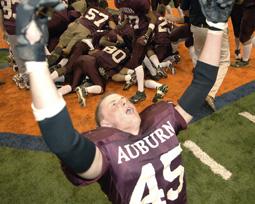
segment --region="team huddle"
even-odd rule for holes
[[[180,131],[186,129],[193,116],[198,112],[218,78],[220,72],[222,59],[222,47],[224,47],[224,34],[227,30],[228,20],[234,5],[234,0],[206,0],[196,1],[203,16],[203,23],[196,26],[206,26],[203,44],[198,56],[194,55],[193,42],[189,20],[182,11],[179,4],[175,1],[175,6],[179,9],[181,21],[187,25],[178,27],[172,21],[173,17],[167,1],[131,0],[115,0],[115,5],[119,10],[110,10],[106,0],[91,1],[87,0],[61,2],[57,0],[25,0],[20,2],[16,8],[17,16],[7,9],[11,1],[1,0],[1,8],[4,12],[4,18],[12,18],[16,20],[15,32],[11,33],[8,29],[14,27],[6,22],[5,28],[9,35],[15,37],[15,43],[9,43],[18,69],[14,79],[18,86],[30,88],[32,96],[32,109],[41,131],[43,139],[53,153],[59,158],[63,172],[69,181],[78,186],[82,186],[97,182],[110,201],[115,204],[162,203],[187,203],[185,171],[181,158],[182,149],[177,137]],[[123,89],[127,91],[132,85],[137,84],[137,91],[130,99],[115,93],[105,94],[100,101],[95,111],[97,128],[80,134],[75,128],[69,115],[63,95],[76,91],[81,107],[86,105],[86,97],[90,94],[103,94],[109,80],[123,82]],[[157,82],[162,78],[168,78],[168,69],[173,75],[175,71],[174,64],[180,60],[177,47],[179,40],[185,40],[185,45],[190,51],[194,67],[193,80],[181,97],[176,106],[169,102],[161,101],[168,90],[167,85]],[[156,89],[153,103],[138,114],[134,104],[146,99],[145,87]],[[64,84],[60,83],[64,75]],[[20,67],[16,58],[21,61]],[[186,1],[186,5],[192,1]]]
[[[172,53],[171,49],[170,34],[174,27],[173,23],[168,23],[161,14],[156,15],[152,14],[154,23],[150,25],[150,18],[146,16],[150,10],[150,1],[136,1],[125,4],[116,2],[116,6],[121,9],[114,11],[108,9],[106,1],[82,1],[68,2],[67,7],[63,11],[55,12],[48,24],[49,31],[48,56],[52,79],[57,81],[61,76],[65,76],[65,81],[59,91],[62,95],[76,91],[81,105],[85,106],[85,97],[89,94],[102,94],[105,89],[106,83],[110,80],[124,83],[123,88],[125,91],[134,84],[138,83],[138,92],[130,99],[134,104],[145,99],[144,86],[156,89],[156,93],[153,102],[157,102],[161,100],[168,90],[168,86],[157,82],[162,77],[167,78],[167,72],[162,68],[167,68],[174,72],[173,64],[179,62],[179,57],[178,53]],[[27,75],[24,71],[24,63],[16,53],[14,48],[16,44],[11,42],[11,50],[15,60],[14,69],[18,68],[18,73],[12,78],[20,88],[29,87],[29,83]],[[4,13],[4,24],[8,33],[12,36],[15,32],[15,13],[9,16]],[[3,11],[10,9],[15,9],[17,2],[10,4],[5,1],[1,1]],[[144,43],[145,39],[142,39],[151,28],[151,33],[146,36],[148,42]]]

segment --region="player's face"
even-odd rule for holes
[[[116,128],[121,130],[127,132],[131,133],[135,135],[138,134],[140,127],[141,120],[140,116],[135,107],[127,98],[122,96],[118,94],[111,94],[104,99],[101,105],[102,110],[103,120],[102,126],[108,126]]]

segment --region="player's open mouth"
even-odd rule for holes
[[[135,111],[132,110],[134,109],[130,107],[128,109],[127,107],[126,114],[131,114]]]

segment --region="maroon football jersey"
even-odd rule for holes
[[[122,49],[118,49],[117,47],[113,46],[108,46],[99,51],[95,54],[95,56],[97,60],[97,65],[98,63],[99,67],[103,67],[106,71],[108,71],[112,69],[117,68],[126,61],[129,56],[129,54],[126,50]]]
[[[134,136],[128,133],[112,128],[100,128],[83,134],[94,141],[103,154],[103,172],[101,176],[93,180],[88,180],[82,179],[74,174],[65,167],[63,168],[68,179],[75,185],[86,185],[98,181],[102,189],[111,201],[116,204],[126,204],[151,203],[155,204],[166,203],[186,203],[186,188],[184,174],[184,168],[181,161],[181,154],[182,150],[176,136],[179,131],[186,128],[186,122],[176,110],[173,105],[165,102],[161,102],[150,106],[141,113],[142,124],[138,136]]]
[[[165,19],[165,18],[161,16],[157,16],[157,21],[155,29],[155,33],[153,38],[153,42],[156,44],[163,45],[170,44],[171,42],[169,38],[169,33],[171,33],[171,32],[174,27],[175,26],[171,23],[168,23]]]
[[[110,13],[106,10],[102,8],[94,7],[89,7],[83,17],[79,19],[79,22],[91,31],[92,34],[98,30],[103,30],[107,27],[109,20],[113,19],[112,18]]]
[[[115,0],[115,3],[116,7],[120,9],[121,14],[122,14],[124,19],[128,18],[129,22],[135,30],[138,36],[139,35],[143,35],[147,30],[149,24],[149,20],[146,16],[146,15],[149,11],[150,7],[150,1],[148,0],[129,0],[119,1]]]
[[[20,0],[0,0],[0,8],[3,12],[3,24],[5,29],[8,34],[13,35],[17,32],[15,30],[16,28],[16,7],[19,2],[20,4]]]

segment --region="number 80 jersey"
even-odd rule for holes
[[[71,181],[77,185],[88,184],[95,181],[98,181],[102,189],[111,201],[116,204],[138,204],[142,203],[151,204],[181,204],[186,203],[186,189],[184,175],[184,168],[181,161],[181,154],[182,150],[176,136],[180,130],[186,128],[186,123],[176,110],[173,105],[165,102],[160,102],[145,109],[141,114],[142,123],[139,135],[135,136],[112,128],[100,128],[88,133],[91,139],[94,138],[104,157],[104,171],[102,176],[92,181],[86,181],[72,177]]]

